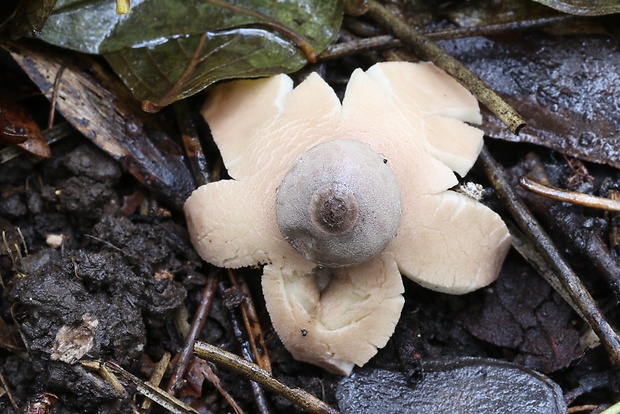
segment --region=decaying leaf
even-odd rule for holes
[[[501,347],[510,349],[515,355],[514,362],[542,372],[552,372],[566,367],[584,353],[580,348],[578,331],[572,323],[574,316],[573,312],[541,277],[530,268],[519,261],[511,259],[492,290],[484,291],[484,299],[465,312],[458,319],[469,332],[477,338]]]
[[[51,156],[51,150],[38,125],[31,118],[23,106],[17,101],[5,94],[0,94],[0,142],[9,145],[16,145],[28,152],[39,157],[48,158]]]
[[[138,99],[151,101],[155,106],[162,106],[199,91],[215,81],[228,78],[265,76],[299,69],[327,46],[334,38],[340,26],[342,15],[340,2],[333,0],[276,1],[170,0],[143,0],[132,3],[131,13],[119,16],[107,1],[59,0],[53,16],[49,19],[41,34],[41,38],[50,43],[88,53],[102,53]]]
[[[456,2],[453,6],[446,9],[446,14],[450,20],[460,26],[474,27],[494,25],[504,23],[519,22],[548,17],[561,15],[561,13],[533,1],[506,2],[508,1],[499,2],[492,0],[479,0],[475,2]]]
[[[57,332],[53,345],[53,351],[49,358],[52,360],[59,360],[67,363],[72,364],[80,359],[92,348],[95,337],[95,334],[99,321],[88,313],[83,314],[81,323],[74,325],[63,325]]]
[[[62,66],[64,67],[57,89],[58,96],[56,108],[74,127],[99,147],[121,163],[134,176],[152,190],[160,194],[175,206],[180,207],[191,192],[194,186],[190,173],[183,161],[182,153],[176,144],[164,131],[155,118],[144,113],[122,83],[108,73],[97,63],[87,58],[70,57],[59,53],[49,53],[41,48],[20,43],[0,45],[5,48],[47,97],[51,97],[55,80]]]
[[[485,116],[484,129],[489,136],[515,142],[526,142],[545,146],[567,155],[620,168],[620,102],[617,98],[620,94],[620,75],[617,62],[620,58],[620,53],[615,42],[605,37],[583,36],[558,36],[550,38],[537,34],[531,34],[526,41],[494,40],[487,38],[472,38],[441,42],[442,46],[450,53],[462,61],[503,97],[525,117],[527,125],[517,136],[511,133],[494,116]]]
[[[388,412],[397,414],[436,413],[512,413],[521,412],[547,414],[561,414],[567,411],[560,387],[548,378],[534,371],[510,363],[482,358],[457,358],[452,357],[422,360],[422,368],[425,372],[422,380],[411,386],[403,374],[382,370],[363,370],[341,380],[336,393],[339,407],[343,414],[373,414],[379,412]]]

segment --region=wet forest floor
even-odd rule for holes
[[[212,305],[198,339],[241,355],[248,341],[240,310],[248,293],[239,287],[239,280],[246,282],[256,310],[275,377],[290,387],[300,387],[346,413],[370,407],[396,386],[420,388],[426,372],[450,372],[464,365],[462,357],[475,357],[476,369],[488,372],[487,392],[505,396],[505,407],[523,407],[530,401],[551,405],[575,407],[572,412],[600,412],[617,401],[620,390],[616,365],[590,327],[515,249],[510,252],[495,284],[460,297],[430,291],[405,280],[405,307],[393,337],[377,356],[348,380],[311,365],[294,361],[271,327],[261,292],[260,269],[237,269],[233,275],[204,263],[191,247],[180,205],[192,185],[167,177],[178,162],[188,165],[181,149],[178,113],[166,108],[156,120],[171,141],[162,138],[154,145],[165,160],[153,167],[143,160],[154,150],[141,139],[159,130],[138,112],[125,115],[122,125],[77,125],[81,116],[56,115],[55,129],[63,128],[65,137],[52,144],[48,160],[23,154],[0,163],[0,278],[0,412],[15,413],[14,407],[47,407],[50,413],[129,413],[144,400],[125,379],[120,387],[80,359],[112,361],[145,381],[157,370],[157,363],[169,353],[173,358],[162,382],[164,389],[184,348],[184,337],[210,283]],[[487,149],[504,168],[510,185],[548,232],[555,246],[576,272],[611,326],[620,326],[617,302],[620,298],[619,213],[556,201],[528,193],[517,184],[523,174],[567,190],[620,200],[620,96],[618,39],[600,27],[578,34],[531,30],[440,41],[442,47],[477,73],[524,115],[529,124],[517,137],[488,113],[484,114]],[[231,413],[230,404],[218,388],[225,390],[244,412],[291,412],[297,408],[279,394],[259,392],[247,378],[191,357],[188,370],[175,395],[202,413]],[[45,126],[50,105],[13,59],[30,51],[8,42],[0,60],[0,94],[14,94],[33,120]],[[562,395],[530,397],[511,395],[514,381],[487,359],[510,362],[544,374],[561,388]],[[379,59],[412,58],[401,50],[367,52],[313,65],[340,92],[354,67],[367,67]],[[204,146],[212,178],[226,173],[198,113],[204,94],[187,101],[188,117],[195,124]],[[480,162],[465,179],[484,185],[482,201],[512,223],[516,222]],[[125,131],[117,142],[132,149],[120,157],[105,141],[91,139],[83,128]],[[389,410],[407,413],[421,401],[399,389],[400,398]],[[387,370],[397,376],[371,377],[379,370]],[[525,370],[531,381],[544,381]],[[94,77],[104,67],[85,74]],[[151,412],[167,412],[155,406]]]

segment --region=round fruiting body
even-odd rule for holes
[[[287,173],[277,191],[276,204],[276,217],[278,226],[285,239],[299,252],[309,260],[326,267],[340,267],[360,264],[380,253],[396,234],[401,219],[401,197],[398,183],[387,161],[363,142],[356,140],[334,140],[319,144],[301,155]]]

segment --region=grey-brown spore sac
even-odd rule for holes
[[[384,158],[373,150],[369,145],[357,140],[335,140],[322,143],[310,149],[300,156],[285,176],[278,190],[276,198],[276,218],[278,226],[285,239],[300,253],[309,260],[322,266],[335,268],[360,264],[379,254],[396,234],[401,219],[401,202],[399,185],[390,167],[384,163]]]
[[[326,186],[319,189],[313,194],[310,206],[310,213],[313,223],[330,235],[342,235],[347,233],[353,229],[357,223],[359,215],[359,209],[355,195],[345,185],[338,183],[331,183]]]

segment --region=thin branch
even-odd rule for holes
[[[188,162],[197,185],[201,186],[209,182],[209,167],[203,150],[201,146],[195,124],[192,118],[192,113],[186,100],[175,101],[173,105],[177,122]]]
[[[101,368],[107,370],[111,373],[120,377],[131,384],[139,393],[152,400],[163,407],[176,414],[199,414],[198,411],[171,395],[159,388],[154,386],[148,382],[145,382],[131,374],[115,363],[108,361],[101,364]]]
[[[251,363],[256,362],[249,341],[245,339],[244,333],[241,328],[241,324],[239,320],[237,312],[235,312],[235,307],[227,306],[229,314],[233,334],[239,344],[241,356],[247,361]],[[261,414],[270,414],[271,410],[264,391],[260,384],[254,381],[250,380],[250,384],[255,401],[257,405],[257,411]],[[225,293],[227,290],[222,282],[219,286],[222,298],[226,296]]]
[[[218,278],[214,270],[209,275],[205,286],[203,290],[200,303],[192,321],[190,330],[185,340],[185,344],[177,361],[173,374],[170,379],[167,388],[167,392],[173,394],[178,387],[191,359],[193,347],[196,340],[206,321],[209,312],[212,306],[215,295],[215,291],[217,287]]]
[[[460,27],[452,29],[435,31],[423,31],[422,34],[432,40],[438,40],[462,38],[476,36],[482,36],[515,32],[533,28],[542,27],[558,23],[571,22],[575,20],[575,16],[565,15],[556,16],[522,21],[509,22],[482,26],[466,27]],[[391,35],[381,35],[332,44],[324,51],[317,56],[317,61],[324,61],[336,59],[346,56],[366,51],[394,48],[403,46],[403,42]]]
[[[269,372],[272,372],[270,359],[268,354],[266,345],[264,341],[264,335],[261,328],[256,310],[252,299],[250,290],[243,276],[238,276],[229,268],[228,273],[232,286],[241,290],[244,294],[244,299],[240,306],[243,321],[247,332],[249,341],[255,361],[263,368]]]
[[[526,176],[519,177],[519,184],[524,188],[536,194],[556,200],[591,208],[620,212],[620,200],[616,200],[607,198],[599,197],[587,194],[566,190],[543,183]]]
[[[9,387],[7,382],[1,372],[0,373],[0,383],[5,392],[8,397],[8,398],[16,413],[17,413],[21,412],[15,400]]]
[[[169,352],[165,352],[161,359],[156,365],[155,369],[148,382],[154,386],[159,387],[167,368],[171,359],[171,355]],[[142,402],[141,408],[143,413],[147,413],[150,411],[152,404],[152,400],[147,398]]]
[[[614,364],[620,364],[620,338],[598,308],[593,298],[552,242],[549,237],[508,183],[502,168],[493,158],[485,146],[480,155],[480,159],[488,176],[500,198],[504,201],[508,209],[523,232],[536,243],[542,255],[559,278],[571,299],[579,308],[585,319],[604,345],[608,352]]]
[[[213,362],[259,383],[268,390],[281,395],[293,403],[310,412],[315,413],[337,414],[340,413],[313,395],[301,389],[293,389],[288,387],[271,376],[271,374],[257,365],[215,346],[199,341],[194,345],[194,352],[200,357],[208,361]]]

